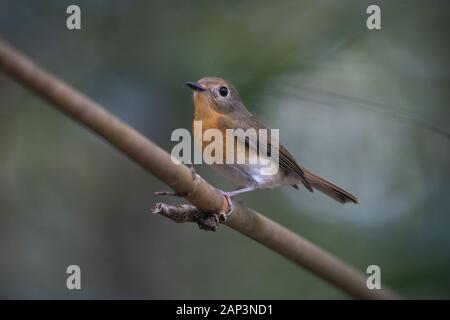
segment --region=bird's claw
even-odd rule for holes
[[[231,197],[234,196],[229,194],[231,193],[223,191],[219,189],[218,189],[221,194],[226,198],[228,205],[228,211],[226,212],[221,211],[218,215],[220,223],[224,223],[228,218],[234,211],[234,205]]]

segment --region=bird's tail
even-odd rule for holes
[[[357,198],[348,192],[344,190],[330,182],[304,169],[303,170],[306,178],[313,188],[318,190],[329,196],[337,201],[341,203],[352,202],[356,204],[358,203]]]

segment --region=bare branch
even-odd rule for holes
[[[230,208],[227,199],[217,190],[199,176],[193,180],[191,170],[185,166],[173,163],[169,154],[158,146],[108,112],[103,107],[38,66],[25,56],[0,38],[0,68],[16,81],[51,103],[51,105],[98,134],[146,170],[167,184],[178,195],[182,195],[198,209],[198,211],[190,206],[177,210],[170,206],[159,205],[156,211],[176,221],[195,219],[197,215],[202,213],[217,214],[229,212]],[[394,299],[399,297],[386,288],[379,290],[369,290],[366,285],[366,277],[347,264],[312,243],[255,211],[235,202],[232,214],[225,224],[260,243],[308,270],[354,297],[364,299]]]

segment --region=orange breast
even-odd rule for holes
[[[202,121],[202,138],[204,135],[206,130],[211,129],[219,129],[222,134],[222,139],[219,140],[216,145],[223,150],[223,160],[225,163],[226,147],[226,132],[224,127],[219,124],[219,118],[224,116],[213,109],[208,98],[203,94],[199,93],[195,93],[194,96],[195,112],[194,121]],[[203,150],[213,141],[202,141]],[[199,134],[194,131],[194,122],[193,124],[193,130],[194,134]],[[199,136],[195,138],[201,139]]]

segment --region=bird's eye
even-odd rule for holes
[[[228,94],[228,88],[225,86],[221,86],[219,89],[219,93],[222,97],[226,97]]]

